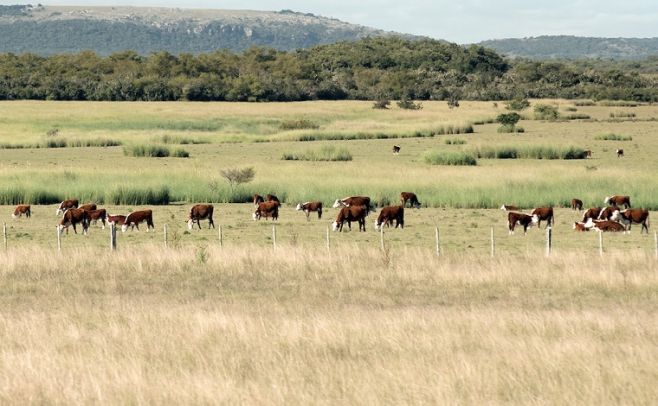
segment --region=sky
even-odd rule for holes
[[[543,1],[521,0],[294,0],[127,0],[32,0],[31,4],[97,6],[106,5],[159,6],[163,7],[274,10],[286,9],[340,19],[344,21],[386,30],[419,35],[461,43],[473,43],[488,39],[519,38],[543,35],[568,35],[606,37],[658,37],[658,0],[561,0]],[[10,1],[0,0],[1,5],[25,3],[18,0]]]

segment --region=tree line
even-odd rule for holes
[[[515,60],[507,60],[492,50],[476,45],[468,47],[430,39],[416,40],[390,37],[386,38],[368,38],[354,42],[346,42],[287,52],[258,47],[239,53],[224,50],[196,55],[159,52],[144,57],[133,51],[125,51],[102,57],[90,51],[49,56],[30,54],[0,54],[0,99],[75,100],[106,101],[265,101],[414,99],[419,100],[506,100],[518,98],[578,98],[658,101],[658,82],[653,76],[617,69],[598,68],[566,62]]]

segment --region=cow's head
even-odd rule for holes
[[[588,229],[590,229],[594,227],[594,221],[591,217],[589,218],[588,218],[587,222],[583,224],[584,227]]]
[[[58,216],[62,214],[63,214],[62,208],[62,204],[60,204],[60,205],[56,210],[56,216]]]
[[[342,200],[338,199],[336,199],[336,200],[332,206],[333,208],[337,208],[345,206],[344,202]]]
[[[332,227],[333,231],[338,231],[340,224],[336,221],[332,223]]]
[[[609,204],[611,200],[612,197],[608,196],[604,199],[604,204]]]
[[[257,209],[252,215],[253,220],[256,221],[260,219],[260,213]]]
[[[620,210],[619,209],[615,209],[610,217],[610,219],[613,221],[619,221],[620,214]]]
[[[300,203],[296,206],[296,210],[299,211],[303,210],[303,207],[301,203]]]
[[[383,225],[379,220],[380,219],[375,219],[374,222],[374,226],[375,230],[379,231],[380,229]]]
[[[191,219],[187,220],[187,225],[189,230],[193,230],[194,220],[190,218]]]
[[[500,208],[501,210],[506,211],[507,211],[507,209],[505,205],[503,204]]]
[[[121,227],[121,231],[124,232],[126,232],[128,228],[129,224],[128,223],[124,221],[124,223]]]

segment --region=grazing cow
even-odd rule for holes
[[[382,208],[378,217],[375,221],[375,229],[380,230],[384,225],[389,226],[395,219],[395,228],[399,227],[404,229],[404,205],[399,206],[390,206]]]
[[[90,204],[85,204],[78,207],[80,209],[82,209],[88,211],[97,210],[97,205],[93,203],[88,203]]]
[[[517,224],[523,226],[524,231],[524,235],[527,234],[527,229],[535,224],[536,225],[535,216],[531,216],[523,213],[513,212],[508,212],[508,226],[510,235],[514,234],[514,229]]]
[[[575,231],[582,232],[586,232],[590,231],[590,229],[586,227],[586,223],[584,222],[574,222],[573,228]]]
[[[318,219],[321,219],[322,214],[322,210],[323,206],[321,201],[312,201],[311,202],[299,203],[296,207],[296,211],[303,211],[306,215],[307,221],[310,221],[310,216],[309,218],[311,212],[317,212],[318,216]]]
[[[61,215],[65,210],[74,208],[78,208],[78,200],[76,199],[69,199],[62,201],[56,211],[56,215]]]
[[[259,203],[260,203],[264,202],[264,198],[260,195],[258,194],[254,194],[253,199],[253,205],[257,207]]]
[[[585,157],[587,158],[591,158],[592,156],[592,151],[590,150],[584,150]]]
[[[399,145],[394,145],[392,150],[393,152],[393,154],[399,154],[400,150],[401,149]]]
[[[504,211],[519,211],[520,209],[516,206],[511,205],[507,205],[503,204],[500,209]]]
[[[200,230],[201,229],[200,220],[207,219],[209,223],[209,227],[215,228],[214,223],[212,216],[213,216],[214,206],[209,204],[197,204],[192,207],[189,214],[187,223],[188,225],[188,229],[192,231],[195,221],[197,224]]]
[[[604,232],[626,232],[626,228],[622,224],[615,221],[605,220],[599,221],[595,221],[589,220],[585,225],[585,227],[592,229],[592,227],[595,231]]]
[[[642,226],[641,233],[646,230],[648,235],[649,219],[649,211],[644,209],[628,209],[624,211],[616,210],[611,217],[611,220],[619,222],[625,226],[629,233],[631,228],[632,223],[641,224]]]
[[[616,152],[618,158],[620,158],[624,156],[624,150],[622,149],[617,149]]]
[[[77,234],[76,224],[82,224],[83,232],[86,235],[88,231],[89,221],[88,212],[82,209],[75,208],[71,208],[66,210],[62,219],[58,227],[60,235],[65,227],[68,235],[68,227],[71,226],[73,227],[75,233]]]
[[[12,218],[20,218],[24,214],[27,218],[31,217],[31,206],[29,205],[17,205],[15,209],[13,215],[12,213]]]
[[[334,203],[332,207],[335,208],[343,207],[362,206],[366,207],[366,215],[368,215],[370,211],[375,211],[374,207],[371,207],[371,202],[370,197],[364,196],[351,196],[353,197],[348,197],[341,199],[337,199]]]
[[[619,195],[614,195],[612,196],[607,196],[604,200],[604,204],[607,204],[613,206],[620,206],[624,205],[626,209],[631,207],[630,197],[629,196]]]
[[[583,204],[582,200],[574,198],[574,199],[571,200],[571,206],[572,210],[578,210],[578,211],[582,210]]]
[[[270,216],[274,220],[278,220],[278,210],[279,206],[278,202],[274,201],[269,201],[265,202],[259,203],[255,211],[252,216],[254,221],[258,220],[262,217],[265,217],[267,220]]]
[[[591,218],[592,220],[597,219],[598,219],[602,209],[598,207],[594,207],[589,209],[584,213],[584,218],[583,216],[582,222],[585,223]]]
[[[281,204],[277,196],[271,194],[267,194],[265,198],[265,201],[268,202],[276,202],[279,207],[281,206]]]
[[[553,207],[543,207],[541,208],[536,208],[530,213],[533,218],[533,222],[537,223],[537,227],[539,228],[542,220],[546,220],[547,222],[546,228],[553,226],[554,220]]]
[[[116,224],[119,225],[123,225],[125,222],[126,216],[122,215],[108,215],[106,218],[107,223],[110,225]]]
[[[87,213],[89,217],[89,221],[95,223],[99,220],[101,221],[103,230],[105,228],[106,218],[107,216],[106,209],[99,209],[97,210],[85,210]]]
[[[347,221],[349,229],[351,230],[351,221],[357,221],[359,225],[359,231],[366,231],[365,226],[365,219],[368,214],[368,209],[364,206],[348,206],[342,208],[337,216],[336,220],[333,224],[333,231],[337,231],[342,232],[344,222]]]
[[[611,220],[613,213],[620,209],[616,206],[610,206],[601,210],[598,217],[595,219],[600,220]]]
[[[139,231],[138,225],[143,222],[146,222],[147,226],[147,233],[152,227],[155,231],[152,215],[152,210],[148,209],[146,210],[135,211],[127,215],[122,226],[122,232],[128,231],[127,230],[130,225],[132,231],[134,226]]]
[[[401,192],[400,196],[400,200],[402,204],[403,207],[406,207],[406,203],[408,202],[410,203],[410,207],[414,207],[418,209],[421,207],[421,203],[419,202],[417,197],[415,193],[409,192]]]

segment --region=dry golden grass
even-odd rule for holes
[[[289,248],[275,250],[256,247],[166,249],[144,245],[137,250],[123,249],[116,253],[87,249],[63,252],[19,249],[0,254],[0,402],[5,403],[141,403],[376,404],[427,403],[650,404],[657,398],[658,358],[658,276],[655,259],[643,253],[609,254],[603,259],[571,253],[547,258],[531,256],[471,257],[450,256],[438,258],[428,249],[403,249],[388,252],[346,247],[331,252]]]

